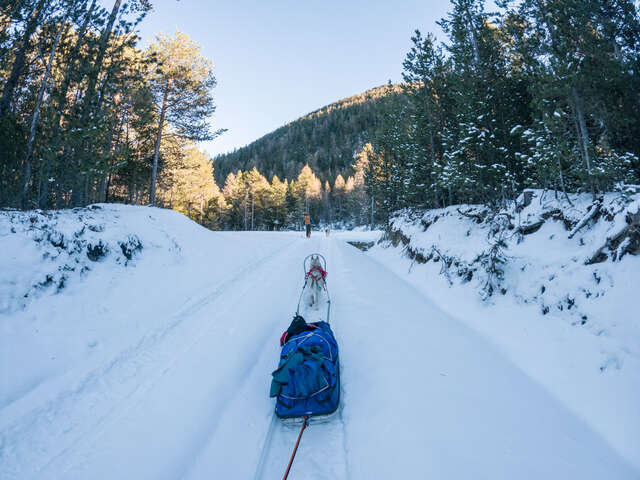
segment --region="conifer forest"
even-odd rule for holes
[[[490,10],[482,0],[452,0],[448,15],[439,21],[445,39],[417,30],[407,43],[401,83],[381,86],[322,108],[284,126],[243,148],[211,159],[197,144],[224,134],[224,125],[209,121],[216,108],[213,63],[184,32],[159,37],[147,47],[141,47],[136,30],[154,6],[152,0],[112,1],[108,9],[95,0],[7,0],[0,2],[0,207],[27,209],[63,209],[103,202],[156,205],[177,210],[209,228],[247,230],[296,228],[307,210],[317,223],[340,226],[385,225],[392,212],[402,209],[422,209],[469,203],[500,207],[515,200],[524,188],[541,188],[566,197],[566,192],[587,192],[594,196],[640,182],[640,14],[634,0],[497,0]]]

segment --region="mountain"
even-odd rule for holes
[[[332,181],[338,173],[350,173],[354,155],[367,142],[371,140],[382,114],[394,96],[402,96],[401,87],[396,85],[386,85],[371,89],[360,94],[343,99],[321,108],[281,127],[244,147],[227,154],[219,155],[214,158],[214,173],[217,183],[222,186],[228,173],[240,170],[249,170],[255,167],[270,180],[273,175],[283,178],[293,178],[297,176],[304,165],[308,164],[320,179]]]

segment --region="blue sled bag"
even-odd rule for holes
[[[278,418],[287,419],[306,416],[311,417],[331,415],[339,407],[340,392],[338,346],[332,331],[328,323],[322,321],[310,325],[315,328],[299,333],[287,341],[282,348],[278,368],[273,373],[270,396],[277,398],[275,411]]]

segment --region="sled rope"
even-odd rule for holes
[[[290,470],[296,454],[302,435],[307,425],[308,420],[308,416],[305,416],[303,422],[301,429],[299,434],[291,457],[283,478],[283,480],[287,480]]]

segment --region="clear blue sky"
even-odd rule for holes
[[[178,29],[186,33],[203,47],[203,54],[214,61],[218,85],[214,92],[217,110],[212,122],[214,127],[230,129],[223,136],[200,146],[213,155],[226,152],[245,145],[282,125],[322,106],[387,82],[401,80],[402,62],[410,46],[410,37],[417,27],[423,32],[433,32],[440,40],[444,36],[435,22],[446,14],[450,6],[449,1],[405,0],[342,0],[289,0],[253,1],[247,0],[155,0],[153,11],[139,27],[145,45],[159,33],[171,33]]]

